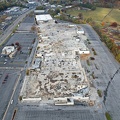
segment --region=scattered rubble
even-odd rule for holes
[[[38,35],[39,41],[37,48],[38,48],[35,55],[32,66],[28,69],[30,69],[30,73],[25,78],[23,86],[20,94],[23,98],[23,100],[28,98],[29,99],[33,98],[34,100],[40,98],[39,100],[41,100],[41,105],[43,101],[47,101],[48,104],[50,100],[54,101],[52,103],[56,105],[70,105],[79,104],[90,105],[94,105],[95,99],[91,99],[91,97],[94,93],[95,92],[91,93],[91,88],[89,82],[89,81],[86,76],[84,68],[82,68],[80,60],[80,55],[86,55],[86,56],[90,54],[89,50],[85,44],[87,37],[85,37],[84,32],[77,32],[78,29],[82,30],[75,25],[71,26],[67,23],[61,23],[55,24],[54,21],[49,21],[47,22],[43,22],[38,25],[38,29],[41,31]]]

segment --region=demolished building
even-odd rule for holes
[[[40,66],[36,63],[39,68],[39,70],[33,70],[35,62],[33,63],[32,68],[29,75],[25,77],[24,84],[21,91],[21,96],[23,96],[23,98],[41,98],[41,104],[43,100],[44,101],[47,101],[48,104],[51,100],[53,104],[58,105],[74,105],[74,101],[80,102],[84,102],[89,103],[90,99],[90,87],[89,82],[86,76],[85,71],[81,64],[80,59],[80,54],[90,54],[89,50],[82,39],[82,35],[78,34],[76,31],[76,26],[71,27],[70,28],[68,23],[60,23],[56,24],[55,22],[50,20],[50,21],[44,23],[39,23],[38,28],[40,29],[41,33],[38,34],[39,40],[40,41],[38,44],[39,50],[38,48],[35,55],[35,59],[36,59],[40,58],[39,63],[41,60]]]

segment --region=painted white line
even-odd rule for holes
[[[9,107],[11,104],[11,102],[13,99],[14,94],[16,89],[19,82],[19,80],[21,76],[21,74],[20,74],[17,80],[13,89],[13,91],[10,99],[6,110],[5,112],[2,120],[5,120],[6,115],[8,111]]]

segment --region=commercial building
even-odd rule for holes
[[[45,14],[45,10],[36,10],[34,11],[35,15]]]
[[[50,20],[52,20],[52,16],[51,18],[50,14],[44,14],[42,15],[37,15],[35,16],[36,20],[36,21],[38,24],[42,22],[52,21]]]
[[[7,46],[2,49],[2,54],[7,55],[12,54],[10,53],[14,52],[15,48],[14,46]]]
[[[14,46],[7,46],[2,49],[2,53],[0,54],[5,55],[9,55],[7,56],[11,57],[15,54],[16,50]]]

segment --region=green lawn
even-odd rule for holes
[[[110,13],[108,12],[112,9],[106,8],[101,8],[97,7],[95,11],[88,11],[82,10],[78,10],[74,8],[67,10],[67,13],[73,15],[74,16],[78,16],[78,13],[81,12],[83,13],[84,18],[86,18],[90,17],[94,20],[100,22],[101,22],[101,21],[107,13]],[[114,22],[115,21],[120,24],[120,10],[116,9],[114,9],[104,20],[104,21],[109,22]]]

